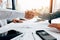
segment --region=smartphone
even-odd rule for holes
[[[0,40],[9,40],[19,35],[20,35],[24,34],[20,32],[15,30],[10,30],[6,32],[0,34]]]
[[[57,40],[57,39],[45,31],[43,30],[40,30],[36,31],[36,34],[43,40]]]

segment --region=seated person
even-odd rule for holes
[[[52,27],[57,29],[60,30],[60,24],[54,23],[50,24],[49,23],[48,27]]]

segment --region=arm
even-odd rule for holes
[[[21,23],[24,21],[16,19],[17,18],[21,19],[19,18],[24,18],[24,16],[25,14],[20,12],[14,11],[12,11],[12,15],[7,19],[7,23],[12,23],[10,22],[18,23],[16,22]]]
[[[25,13],[20,12],[16,11],[12,11],[12,13],[10,17],[8,19],[20,18],[24,18],[25,14]]]
[[[0,20],[5,19],[11,19],[19,17],[20,18],[24,17],[25,14],[14,10],[2,9],[0,9]]]
[[[49,23],[51,23],[51,20],[57,18],[59,18],[60,16],[60,11],[57,11],[52,14],[43,14],[39,16],[41,18],[47,20],[49,20]]]
[[[43,19],[48,20],[54,19],[60,17],[60,11],[58,11],[51,14],[48,14],[46,13],[39,16],[39,17]]]
[[[48,27],[52,27],[57,29],[60,30],[60,24],[54,23],[50,24],[49,23]]]
[[[9,23],[13,22],[13,19],[19,17],[19,18],[23,18],[24,16],[24,14],[23,13],[12,10],[2,9],[0,9],[0,20],[7,19],[7,23]],[[20,20],[19,22],[21,22]]]

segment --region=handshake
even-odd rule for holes
[[[25,18],[29,20],[32,19],[36,16],[38,16],[38,12],[37,12],[34,10],[27,10],[29,11],[25,11]],[[15,23],[18,23],[16,22],[21,23],[24,21],[22,20],[13,19],[12,21]]]
[[[35,10],[31,11],[25,11],[25,18],[30,20],[31,19],[35,17],[35,16],[39,16],[39,18],[42,18],[46,20],[53,19],[55,19],[55,16],[57,19],[56,14],[57,16],[60,12],[59,13],[55,12],[54,14],[43,14],[43,15],[38,12]],[[54,23],[50,24],[49,23],[48,27],[52,27],[57,29],[60,30],[60,24]],[[13,19],[13,22],[16,23],[18,22],[21,23],[24,21],[22,20]]]

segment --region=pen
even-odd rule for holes
[[[33,34],[33,33],[32,31],[32,35],[34,39],[35,40],[35,38]]]

